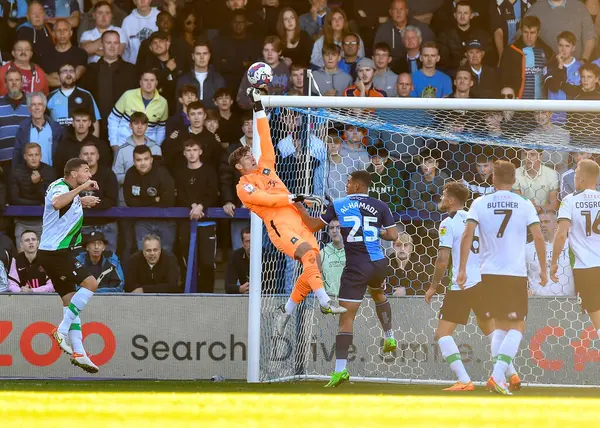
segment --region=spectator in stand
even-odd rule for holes
[[[154,165],[154,160],[150,148],[145,145],[135,146],[133,153],[134,166],[127,171],[124,182],[123,189],[124,198],[128,207],[157,207],[168,208],[174,206],[175,198],[175,190],[174,181],[167,171],[158,164]],[[176,235],[176,223],[171,220],[135,220],[135,232],[138,249],[142,249],[143,237],[150,233],[160,236],[163,243],[163,248],[172,253]]]
[[[231,143],[238,141],[242,133],[239,126],[241,119],[240,115],[232,111],[232,109],[234,102],[233,93],[227,88],[220,88],[215,93],[213,100],[216,106],[219,117],[219,133],[224,141]]]
[[[133,0],[136,7],[123,21],[122,26],[122,31],[124,32],[127,45],[123,57],[124,60],[132,64],[136,63],[139,50],[142,42],[148,38],[152,33],[158,30],[156,22],[159,13],[159,9],[155,7],[151,7],[151,0]]]
[[[311,37],[315,39],[320,35],[324,27],[326,20],[326,15],[332,11],[327,6],[327,0],[310,0],[310,11],[299,16],[299,23],[301,30],[307,33]]]
[[[250,249],[251,240],[250,227],[246,227],[240,231],[241,248],[235,249],[230,255],[226,270],[225,285],[226,294],[249,294],[249,289]]]
[[[101,157],[97,146],[92,142],[86,142],[81,145],[79,157],[88,163],[91,176],[91,179],[97,182],[99,189],[85,192],[90,196],[99,197],[99,201],[91,210],[105,210],[115,207],[117,203],[119,186],[114,172],[108,167],[99,163]],[[116,254],[118,236],[118,227],[117,223],[114,219],[85,216],[81,234],[102,233],[106,238],[106,248]]]
[[[448,97],[452,92],[452,82],[449,76],[441,71],[437,70],[437,64],[440,60],[439,51],[435,42],[426,42],[422,44],[421,57],[423,67],[412,75],[414,89],[413,96],[424,98],[441,98]]]
[[[0,4],[0,16],[2,16],[5,21],[4,25],[7,30],[12,30],[16,28],[22,22],[26,21],[27,17],[28,2],[25,0],[9,0]]]
[[[169,101],[169,113],[174,114],[176,110],[176,105],[173,101],[176,95],[176,81],[188,70],[181,67],[183,62],[172,56],[170,46],[170,35],[165,32],[153,32],[149,39],[149,53],[143,56],[139,55],[137,64],[138,70],[156,70],[158,79],[158,91],[165,99]]]
[[[577,40],[575,52],[575,56],[579,58],[584,62],[592,60],[593,51],[596,45],[596,31],[590,14],[583,3],[579,2],[569,2],[566,0],[549,0],[543,1],[535,2],[527,12],[527,17],[532,16],[540,20],[544,25],[538,29],[540,38],[546,41],[554,41],[560,33],[564,31],[569,31],[574,34]]]
[[[405,181],[407,177],[406,171],[404,165],[400,162],[394,162],[389,156],[389,152],[384,146],[382,142],[368,148],[368,152],[370,157],[370,164],[367,169],[371,176],[371,184],[369,187],[369,196],[387,203],[392,213],[397,213],[405,208],[405,201],[408,196]]]
[[[572,254],[570,250],[569,245],[566,241],[558,259],[558,269],[557,274],[559,281],[555,282],[549,277],[548,283],[542,286],[539,281],[540,275],[540,267],[534,241],[526,245],[526,256],[528,279],[529,296],[553,296],[576,297],[575,286],[571,261]],[[544,238],[546,258],[552,260],[553,242],[557,227],[557,221],[555,212],[543,212],[539,214],[540,227]]]
[[[135,293],[180,293],[181,289],[179,284],[180,274],[178,262],[175,256],[165,248],[161,247],[161,239],[158,235],[151,234],[144,236],[141,250],[132,256],[128,265],[127,274],[125,278],[125,291]]]
[[[40,65],[46,73],[48,82],[50,88],[56,88],[61,85],[59,72],[61,67],[65,64],[69,64],[75,67],[75,80],[80,80],[85,72],[87,63],[87,54],[82,48],[72,45],[71,40],[73,32],[68,21],[64,19],[59,19],[54,26],[53,35],[54,33],[56,42],[52,52],[45,54],[40,61]]]
[[[552,122],[552,112],[542,111],[535,111],[533,115],[537,125],[534,130],[527,134],[523,139],[523,143],[527,144],[533,147],[545,144],[549,144],[558,147],[568,147],[570,143],[570,138],[569,131],[557,125]],[[544,150],[542,154],[542,163],[560,173],[564,172],[568,168],[569,154],[567,151],[554,151]]]
[[[435,40],[435,35],[427,25],[409,16],[409,11],[406,0],[391,0],[389,9],[390,19],[379,25],[375,37],[374,44],[385,42],[391,47],[391,55],[393,59],[391,69],[400,73],[408,70],[401,70],[398,66],[401,60],[405,58],[407,53],[403,38],[406,33],[401,32],[408,26],[419,28],[421,35],[421,42],[429,42]]]
[[[588,152],[572,152],[571,155],[576,166],[567,171],[561,175],[560,182],[560,187],[559,200],[562,201],[564,197],[576,191],[575,184],[575,169],[581,160],[586,159],[592,159],[592,154]],[[600,177],[597,184],[597,190],[600,190]]]
[[[148,127],[147,136],[157,144],[161,146],[165,138],[165,128],[168,117],[168,105],[167,100],[160,95],[157,89],[158,83],[157,71],[146,71],[141,75],[140,82],[140,88],[126,91],[119,99],[113,109],[108,118],[108,131],[110,144],[114,152],[120,146],[126,142],[127,138],[131,135],[130,118],[134,112],[144,112],[148,119]]]
[[[183,155],[184,144],[187,140],[192,139],[199,141],[202,148],[202,162],[211,165],[217,172],[219,169],[223,150],[213,134],[205,128],[204,123],[206,118],[205,107],[201,101],[197,101],[190,104],[187,108],[187,114],[190,121],[190,127],[186,130],[172,134],[170,138],[166,141],[162,151],[165,165],[174,177],[177,169],[185,166],[185,158]]]
[[[37,261],[37,254],[39,246],[39,236],[34,230],[24,230],[20,235],[18,240],[20,243],[20,251],[16,256],[12,258],[8,281],[9,292],[15,293],[19,292],[28,293],[35,292],[42,293],[46,292],[50,293],[55,291],[52,282],[41,265]]]
[[[191,67],[191,58],[192,48],[182,39],[177,36],[174,32],[174,17],[168,11],[164,10],[158,14],[156,24],[158,28],[158,32],[169,42],[168,55],[169,59],[173,59],[177,66],[177,69],[187,72]],[[148,56],[152,56],[151,47],[151,37],[142,42],[136,63],[139,66],[145,64]],[[168,98],[170,102],[173,98]]]
[[[220,175],[220,195],[225,213],[233,218],[236,209],[242,206],[241,202],[237,195],[236,186],[241,176],[239,172],[229,166],[228,161],[229,156],[238,148],[247,146],[252,148],[253,138],[253,117],[251,112],[244,112],[241,118],[241,125],[242,137],[235,141],[230,143],[221,162]],[[238,219],[232,218],[230,224],[232,244],[232,249],[235,250],[241,248],[242,244],[240,237],[241,230],[249,226],[249,221],[244,219]]]
[[[0,97],[0,150],[3,149],[13,148],[15,144],[15,136],[20,122],[29,117],[30,113],[27,107],[27,99],[22,89],[23,85],[22,73],[16,69],[11,69],[4,74],[4,81],[7,93],[5,96]]]
[[[301,30],[297,13],[292,7],[284,7],[281,11],[277,20],[277,35],[282,42],[283,46],[282,54],[284,62],[290,67],[295,63],[308,63],[311,55],[313,41],[307,33]]]
[[[219,126],[219,121],[220,117],[218,112],[215,110],[206,110],[205,126],[208,131],[215,137],[216,141],[220,144],[222,149],[227,149],[229,145],[229,142],[223,139]]]
[[[97,62],[88,64],[87,69],[81,84],[82,87],[90,91],[97,102],[101,118],[101,136],[106,139],[108,138],[108,118],[113,108],[117,102],[125,92],[136,87],[139,80],[134,66],[119,57],[120,41],[119,32],[108,30],[102,34],[101,40],[103,55]]]
[[[127,171],[133,167],[133,152],[136,147],[141,146],[148,146],[153,156],[162,156],[161,147],[152,140],[147,137],[146,134],[148,127],[148,118],[143,112],[134,112],[131,117],[130,125],[132,134],[129,136],[124,144],[118,148],[112,169],[115,174],[118,183],[120,187],[119,193],[119,206],[124,206],[123,189],[122,189]]]
[[[341,234],[341,229],[339,221],[336,217],[327,226],[327,231],[331,241],[321,249],[321,262],[324,288],[328,295],[333,296],[338,296],[341,282],[341,277],[346,264],[346,257],[343,238]]]
[[[600,91],[598,87],[600,80],[600,67],[593,63],[586,63],[579,68],[581,86],[575,86],[564,83],[561,87],[566,93],[568,98],[575,100],[600,100]],[[594,132],[590,132],[590,123],[596,123],[599,118],[598,114],[583,112],[571,112],[567,114],[567,128],[569,131],[572,139],[572,143],[579,144],[600,144],[600,136]]]
[[[457,69],[466,62],[465,54],[467,47],[467,43],[472,40],[478,40],[487,54],[484,59],[487,65],[495,67],[498,62],[498,57],[493,44],[490,34],[484,30],[471,24],[474,16],[473,6],[465,0],[460,0],[455,5],[454,17],[455,21],[454,25],[443,30],[437,35],[437,41],[439,49],[440,58],[439,67],[453,78]]]
[[[348,20],[344,11],[338,8],[333,8],[326,16],[324,31],[323,35],[318,38],[314,43],[310,61],[313,68],[318,69],[322,68],[324,64],[323,63],[322,51],[325,44],[333,43],[341,47],[345,35],[349,33]],[[362,39],[359,39],[358,57],[365,57],[365,48]]]
[[[285,95],[290,95],[289,91],[293,91],[298,92],[298,95],[306,95],[304,88],[304,80],[307,68],[304,64],[300,63],[293,63],[290,68],[290,89],[287,94]]]
[[[401,97],[409,97],[413,96],[414,88],[411,75],[408,73],[402,73],[398,75],[396,86],[396,96]]]
[[[54,172],[53,168],[41,161],[41,149],[38,143],[26,143],[24,149],[24,163],[16,166],[13,170],[11,177],[11,204],[15,205],[40,206],[44,204],[44,197],[49,184],[55,180],[57,176]],[[34,218],[15,218],[15,241],[19,240],[25,230],[32,230],[40,236],[42,231],[42,220]]]
[[[39,144],[41,148],[41,161],[51,166],[53,165],[53,159],[60,140],[63,134],[63,127],[44,114],[48,103],[46,97],[43,93],[35,92],[28,95],[27,103],[31,117],[24,120],[20,123],[16,133],[12,164],[13,168],[23,164],[24,146],[29,142],[34,142]]]
[[[490,29],[493,33],[494,43],[500,57],[502,57],[505,47],[509,46],[514,43],[519,39],[522,18],[525,16],[527,11],[535,1],[528,0],[497,0],[497,4],[490,7]]]
[[[366,169],[366,168],[370,161],[369,156],[364,143],[367,135],[367,130],[353,125],[348,125],[347,124],[342,136],[343,144],[339,151],[339,155],[342,157],[344,165],[346,165],[348,174],[355,170]],[[346,183],[348,177],[344,177],[343,183]]]
[[[174,132],[178,131],[179,132],[189,127],[190,123],[186,112],[189,104],[198,100],[198,89],[195,85],[187,84],[179,87],[177,91],[178,96],[177,101],[181,104],[183,108],[169,117],[166,124],[166,137],[170,139]]]
[[[328,162],[327,173],[327,178],[325,194],[333,200],[346,196],[345,184],[347,181],[349,173],[351,172],[344,162],[344,158],[340,154],[343,144],[342,140],[339,135],[337,130],[331,129],[327,137]]]
[[[96,11],[96,5],[99,3],[108,3],[111,10],[111,17],[109,21],[114,27],[120,30],[123,21],[127,15],[113,0],[91,0],[91,6],[87,11],[81,15],[80,24],[78,28],[78,39],[82,40],[84,32],[93,31],[95,27],[99,27],[95,13]],[[124,44],[126,39],[124,33],[122,39]],[[104,19],[108,19],[107,15]]]
[[[559,207],[558,195],[560,179],[559,174],[552,169],[542,164],[542,152],[534,149],[524,149],[523,153],[522,166],[516,169],[516,180],[513,191],[530,200],[539,212],[546,211],[557,211]]]
[[[396,97],[396,83],[399,76],[388,68],[392,60],[390,48],[386,43],[379,43],[374,47],[373,60],[376,66],[376,70],[373,82],[374,86],[381,89],[390,97]]]
[[[176,206],[190,207],[190,220],[200,220],[205,217],[207,208],[217,205],[219,198],[219,179],[216,171],[212,166],[201,161],[202,149],[198,140],[190,139],[183,142],[183,154],[187,162],[185,166],[175,171],[174,178],[177,194]],[[198,285],[198,292],[211,294],[214,290],[214,285],[216,242],[216,228],[210,227],[199,227],[197,241]],[[179,239],[181,254],[188,255],[190,230],[190,222],[186,220],[179,224]]]
[[[105,237],[103,233],[94,231],[88,234],[84,234],[82,244],[86,251],[79,254],[75,259],[80,263],[96,278],[98,285],[96,293],[117,293],[124,292],[124,276],[122,267],[118,257],[112,250],[108,249],[109,242]]]
[[[84,109],[90,112],[94,112],[93,121],[93,135],[98,137],[100,132],[99,126],[100,114],[94,98],[91,93],[86,90],[76,86],[76,67],[68,63],[66,63],[59,68],[60,84],[59,88],[49,94],[47,107],[52,119],[66,128],[72,124],[75,109]]]
[[[29,61],[34,54],[35,56],[35,62],[39,62],[46,54],[53,52],[55,41],[50,24],[44,22],[45,16],[44,6],[38,1],[34,0],[29,5],[27,15],[28,21],[17,28],[16,41],[28,41],[30,45]],[[13,58],[17,58],[13,52]]]
[[[338,65],[341,70],[347,73],[355,80],[357,79],[357,65],[361,57],[358,56],[359,43],[360,39],[358,35],[354,33],[349,33],[343,37],[342,50],[343,55]]]
[[[5,96],[7,92],[5,77],[8,70],[18,70],[22,76],[22,86],[23,90],[26,94],[36,92],[43,92],[46,96],[49,91],[48,83],[46,75],[43,69],[39,66],[31,61],[33,54],[31,41],[23,40],[15,42],[12,53],[14,60],[6,62],[0,69],[0,95]]]
[[[79,157],[82,146],[86,143],[91,143],[95,145],[100,155],[102,165],[109,168],[112,166],[112,152],[107,142],[101,140],[90,131],[94,120],[91,112],[85,108],[76,108],[72,110],[71,125],[64,127],[64,131],[56,152],[56,158],[54,164],[58,178],[63,175],[64,167],[67,161],[72,158]]]
[[[486,155],[482,154],[477,157],[475,162],[477,171],[472,177],[466,177],[470,179],[463,178],[462,183],[468,188],[471,193],[470,202],[480,196],[494,192],[493,179],[493,166],[494,162]]]
[[[268,93],[271,95],[281,95],[285,93],[289,90],[290,83],[289,79],[290,69],[284,62],[280,61],[280,56],[282,52],[282,41],[276,36],[267,36],[264,40],[262,53],[263,61],[271,67],[273,72],[273,79],[268,85]],[[245,74],[242,78],[237,95],[237,102],[240,108],[247,110],[251,108],[250,100],[246,93],[247,89],[251,86]]]
[[[324,68],[313,72],[314,83],[318,86],[312,89],[313,95],[319,94],[326,96],[342,96],[347,88],[352,85],[352,77],[347,73],[339,69],[339,64],[341,57],[341,48],[333,43],[324,45],[322,51]]]
[[[355,84],[347,88],[344,92],[344,96],[353,97],[386,97],[387,95],[384,91],[374,86],[373,81],[375,74],[375,63],[369,58],[363,58],[358,62],[357,69],[358,77]]]
[[[80,36],[80,46],[85,50],[88,55],[88,63],[95,63],[104,55],[102,39],[102,35],[107,31],[114,31],[118,33],[120,42],[118,51],[118,55],[122,55],[126,46],[126,37],[121,28],[112,24],[113,20],[113,7],[109,1],[102,0],[97,2],[92,9],[95,27],[84,32]]]
[[[433,272],[433,265],[422,244],[416,245],[411,235],[406,232],[400,232],[398,238],[393,244],[392,249],[387,251],[387,255],[390,260],[390,268],[393,273],[388,278],[388,283],[386,289],[386,293],[393,293],[394,296],[401,297],[407,295],[424,295],[426,285],[429,281]]]
[[[474,76],[474,83],[472,88],[472,92],[475,98],[499,98],[500,92],[500,76],[495,66],[491,66],[483,63],[486,52],[483,46],[479,40],[470,40],[466,47],[466,52],[467,64]]]
[[[193,85],[198,88],[198,99],[202,101],[208,108],[214,108],[213,99],[216,90],[225,86],[225,81],[221,75],[211,69],[209,65],[211,58],[211,49],[207,41],[200,40],[195,43],[192,55],[193,61],[193,69],[179,78],[177,83],[177,87],[187,84]]]
[[[580,86],[580,67],[584,64],[574,57],[576,45],[576,38],[574,34],[567,31],[562,31],[557,37],[557,55],[551,59],[547,66],[547,70],[544,82],[545,87],[548,91],[548,99],[553,100],[567,100],[567,95],[562,88],[564,84],[572,86]],[[552,122],[563,124],[566,122],[566,112],[553,113]]]
[[[245,73],[248,67],[259,57],[261,50],[261,45],[260,41],[248,31],[249,24],[248,19],[244,10],[235,10],[231,17],[231,30],[219,35],[214,43],[215,53],[214,63],[217,71],[224,77],[227,87],[232,90],[237,89],[239,85],[240,80]]]
[[[401,30],[402,42],[406,51],[401,58],[392,58],[393,60],[390,67],[399,74],[406,73],[411,75],[422,68],[422,62],[420,56],[422,40],[421,30],[417,27],[410,25],[405,27]]]
[[[544,68],[549,60],[553,55],[552,49],[539,37],[541,25],[540,20],[535,16],[528,15],[521,21],[521,37],[507,48],[501,57],[500,68],[502,86],[513,87],[518,99],[543,99],[546,95],[543,89],[543,80]]]
[[[432,153],[426,152],[420,156],[420,163],[417,170],[410,175],[409,184],[409,198],[412,203],[412,209],[425,210],[435,212],[441,197],[443,186],[450,177],[445,171],[439,169],[439,162],[436,156]]]

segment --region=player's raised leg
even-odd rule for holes
[[[381,286],[375,287],[369,286],[369,292],[375,304],[376,312],[382,329],[384,333],[383,353],[394,352],[397,348],[397,343],[394,337],[394,333],[392,327],[392,312],[390,303]],[[382,269],[384,272],[384,265]]]
[[[356,314],[360,306],[362,299],[358,302],[354,301],[345,301],[340,299],[340,305],[348,311],[341,314],[338,334],[336,335],[335,346],[335,368],[330,380],[324,387],[336,387],[349,380],[350,376],[346,367],[348,359],[349,349],[353,342],[353,325]]]
[[[78,366],[88,373],[98,373],[98,368],[91,360],[87,354],[83,346],[83,342],[81,320],[79,316],[77,316],[71,325],[68,336],[73,349],[73,353],[71,357],[71,364]],[[67,307],[65,310],[69,310]]]

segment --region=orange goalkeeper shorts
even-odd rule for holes
[[[319,252],[319,246],[313,234],[304,224],[300,225],[291,225],[288,223],[282,224],[272,220],[266,224],[267,226],[268,234],[271,241],[277,249],[293,259],[297,249],[302,244],[306,242],[315,250]]]

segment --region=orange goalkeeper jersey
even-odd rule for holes
[[[255,213],[267,224],[276,219],[278,223],[295,224],[304,224],[296,208],[290,201],[290,192],[278,176],[275,169],[275,153],[270,134],[268,120],[264,112],[258,112],[257,117],[257,125],[261,148],[261,154],[257,171],[241,177],[236,187],[237,194],[243,205]]]

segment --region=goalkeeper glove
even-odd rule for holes
[[[263,107],[261,101],[261,94],[260,90],[256,88],[251,87],[247,89],[247,95],[249,98],[252,104],[253,108],[255,112],[263,111]]]
[[[306,197],[303,195],[290,195],[291,197],[291,201],[295,203],[296,202],[304,202],[304,201]]]

